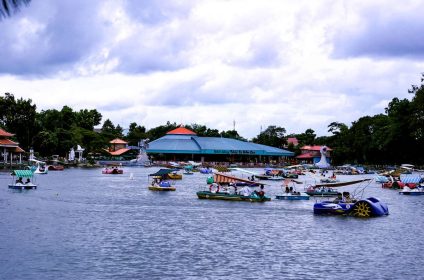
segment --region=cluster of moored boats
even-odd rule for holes
[[[388,215],[388,208],[385,203],[374,197],[370,197],[363,199],[356,198],[348,192],[339,192],[337,188],[345,186],[364,183],[368,185],[371,179],[361,179],[349,181],[339,181],[335,174],[329,174],[325,171],[308,171],[309,175],[314,176],[315,184],[304,184],[297,179],[306,172],[298,169],[288,170],[265,169],[263,174],[240,168],[230,168],[236,172],[247,173],[248,177],[235,176],[231,173],[219,172],[211,168],[188,165],[182,169],[170,168],[163,168],[149,175],[149,182],[148,189],[152,191],[176,191],[175,180],[181,180],[184,175],[191,175],[197,172],[208,175],[205,189],[195,193],[199,199],[258,202],[270,201],[272,197],[266,196],[264,180],[281,180],[282,192],[274,197],[278,200],[308,200],[312,197],[324,197],[328,200],[314,203],[314,214],[349,215],[359,217],[367,217]],[[419,195],[424,194],[423,178],[419,175],[405,174],[398,178],[377,176],[374,181],[381,183],[383,188],[394,188],[401,189],[400,194],[407,195]],[[15,189],[34,189],[38,187],[31,181],[35,173],[41,170],[33,168],[29,170],[15,170],[12,174],[16,180],[8,187]],[[123,169],[117,166],[103,168],[102,174],[123,174]],[[303,184],[305,190],[297,191],[297,185]],[[330,200],[331,196],[336,198]]]

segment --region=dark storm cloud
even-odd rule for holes
[[[69,66],[77,62],[86,56],[95,51],[105,34],[105,23],[98,20],[99,2],[93,1],[75,0],[77,1],[35,1],[26,9],[12,18],[2,22],[2,27],[0,31],[0,47],[1,51],[0,72],[18,75],[48,75],[58,71],[67,70]]]
[[[352,57],[405,57],[409,58],[420,57],[424,57],[424,19],[422,16],[422,12],[418,10],[408,14],[402,13],[394,13],[389,16],[380,14],[383,12],[376,12],[368,11],[362,15],[362,21],[357,27],[346,30],[339,30],[335,38],[333,55],[335,58]]]

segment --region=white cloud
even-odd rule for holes
[[[2,44],[7,55],[0,62],[0,91],[13,93],[16,97],[32,98],[40,109],[57,108],[67,104],[75,108],[97,108],[106,117],[124,127],[134,121],[150,128],[171,121],[186,123],[201,123],[220,130],[232,129],[233,119],[240,134],[248,138],[256,136],[261,126],[276,125],[285,127],[288,132],[301,132],[311,127],[319,134],[326,134],[328,123],[335,121],[349,123],[364,115],[370,115],[383,112],[385,102],[396,96],[402,98],[409,97],[406,90],[418,77],[424,66],[424,60],[417,57],[413,60],[395,55],[375,58],[371,56],[334,56],[340,49],[340,34],[354,34],[353,38],[363,39],[355,34],[369,34],[366,29],[372,27],[365,19],[377,12],[379,19],[389,21],[394,13],[386,1],[373,2],[355,1],[355,5],[348,1],[204,1],[173,1],[163,3],[146,1],[90,1],[90,7],[80,3],[81,14],[68,9],[72,2],[34,2],[17,16],[0,23],[6,26],[0,33],[12,46]],[[414,14],[418,2],[407,1],[396,15]],[[423,19],[414,16],[411,26],[423,27]],[[49,33],[58,40],[54,46],[44,45],[49,42]],[[342,44],[358,43],[344,35]],[[15,51],[27,48],[25,53]]]

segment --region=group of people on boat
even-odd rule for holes
[[[357,201],[351,197],[349,192],[344,192],[342,193],[338,193],[336,198],[335,198],[333,202],[336,203],[341,203],[339,202],[346,203],[354,203]]]
[[[30,178],[27,178],[26,182],[24,184],[23,179],[24,178],[20,177],[16,180],[15,184],[18,185],[26,185],[31,184]]]
[[[230,183],[229,186],[233,187],[234,191],[233,195],[239,195],[247,197],[251,196],[255,196],[264,197],[265,195],[264,187],[262,184],[259,191],[256,190],[254,192],[249,186],[245,186],[238,191],[237,186],[234,184]],[[222,193],[231,194],[229,190],[226,186],[222,186],[216,183],[212,183],[209,187],[209,191],[212,193]]]

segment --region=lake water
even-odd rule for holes
[[[38,190],[20,191],[8,190],[7,184],[11,182],[9,174],[0,173],[0,279],[320,279],[424,279],[424,273],[424,197],[400,196],[396,190],[382,189],[379,184],[373,183],[366,189],[366,196],[376,196],[388,204],[390,215],[385,217],[362,219],[347,217],[317,216],[313,214],[314,199],[307,201],[282,201],[274,200],[264,203],[237,202],[202,200],[197,199],[196,191],[205,189],[207,175],[196,173],[176,182],[177,191],[164,193],[152,192],[147,189],[147,174],[155,172],[159,168],[124,168],[124,175],[101,175],[101,169],[79,169],[75,168],[37,176]],[[266,188],[267,194],[272,197],[281,192],[280,183],[272,182]],[[338,176],[344,180],[359,178],[354,176]],[[134,180],[130,180],[130,173],[134,174]],[[346,191],[356,187],[345,187]]]

